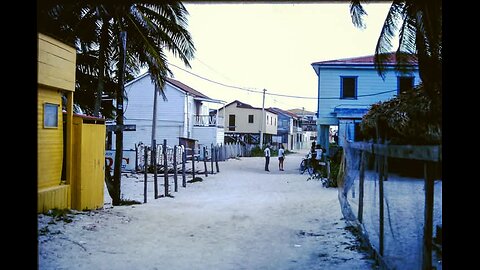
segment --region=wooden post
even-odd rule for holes
[[[366,151],[362,151],[361,154],[360,161],[359,180],[359,201],[358,212],[357,216],[360,223],[363,223],[363,207],[364,189],[365,169],[365,165]]]
[[[177,149],[177,145],[175,145],[174,148],[173,162],[174,174],[174,192],[178,192],[178,188],[177,173],[177,163],[176,158],[177,160],[177,153],[176,155]]]
[[[182,159],[182,187],[186,188],[186,171],[185,173],[186,167],[186,147],[183,148]]]
[[[424,165],[425,188],[425,192],[424,229],[423,249],[423,253],[422,270],[430,270],[432,267],[432,244],[433,222],[434,193],[434,175],[433,166],[432,162],[427,161]]]
[[[218,163],[219,155],[220,150],[218,146],[216,146],[215,149],[215,156],[216,170],[217,174],[219,171],[219,167]]]
[[[214,158],[213,160],[214,155],[214,151],[213,142],[211,145],[210,157],[211,165],[211,174],[214,174]]]
[[[138,172],[138,147],[136,143],[135,146],[135,172]]]
[[[147,147],[144,147],[144,203],[147,203],[147,165],[148,167],[147,163],[148,153]]]
[[[151,159],[153,164],[154,178],[154,198],[157,199],[158,197],[158,192],[157,167],[157,146],[155,138],[152,142],[153,142],[151,154],[152,155]]]
[[[378,160],[379,176],[379,226],[379,252],[382,257],[384,254],[384,188],[383,184],[384,184],[383,180],[384,174],[383,176],[384,171],[383,156],[379,156]]]
[[[204,155],[203,153],[204,159],[203,157],[204,165],[204,169],[205,177],[208,177],[207,161],[207,157],[206,152],[207,148],[204,145],[203,150]]]
[[[195,178],[195,150],[196,149],[192,148],[192,152],[191,156],[192,162],[192,180],[196,179]]]
[[[169,188],[168,173],[168,169],[167,150],[167,141],[168,140],[164,139],[163,146],[163,156],[164,160],[163,164],[164,170],[164,195],[165,197],[169,196],[169,191],[168,193]]]

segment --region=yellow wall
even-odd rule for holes
[[[38,69],[37,106],[37,185],[38,189],[37,198],[37,212],[45,212],[54,208],[70,208],[71,202],[71,186],[60,181],[69,179],[61,179],[64,155],[63,146],[64,148],[63,135],[66,131],[63,127],[62,100],[62,94],[67,93],[67,106],[68,116],[72,114],[72,105],[73,99],[72,94],[75,88],[76,54],[75,48],[67,45],[52,38],[39,33],[38,36],[38,54],[37,65]],[[58,127],[44,128],[44,103],[58,104]],[[67,144],[67,153],[69,153],[69,147]],[[67,163],[67,167],[70,167],[70,163]],[[67,162],[70,162],[67,157]],[[69,140],[67,136],[67,143]]]
[[[104,180],[105,174],[104,170],[105,158],[105,134],[106,130],[103,120],[96,124],[83,123],[83,119],[78,116],[74,116],[73,125],[73,147],[73,161],[72,198],[72,208],[79,210],[94,209],[103,207],[104,199]]]
[[[76,53],[75,48],[71,47],[48,36],[42,34],[38,34],[38,84],[58,88],[63,90],[74,91],[75,87]]]
[[[63,155],[63,132],[61,99],[61,95],[60,91],[38,87],[38,101],[37,108],[38,112],[37,123],[37,152],[38,154],[37,158],[38,188],[44,188],[60,184],[61,178]],[[60,105],[59,106],[58,113],[58,128],[43,128],[43,120],[44,103],[46,102]]]

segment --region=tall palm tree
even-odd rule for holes
[[[419,73],[427,94],[434,100],[440,101],[442,92],[442,0],[394,0],[391,5],[378,40],[375,52],[375,63],[378,73],[383,77],[385,70],[385,63],[388,57],[388,53],[392,51],[392,40],[398,35],[399,41],[399,45],[396,51],[396,55],[397,61],[400,65],[408,63],[410,59],[408,55],[415,54],[417,58],[419,67]],[[365,27],[362,17],[367,15],[359,0],[351,0],[350,11],[353,24],[358,27]]]
[[[37,11],[39,20],[38,29],[62,38],[75,44],[80,56],[77,63],[77,72],[80,65],[81,74],[76,79],[86,79],[86,81],[77,81],[77,89],[93,89],[92,85],[96,83],[96,94],[92,95],[92,91],[83,91],[91,96],[88,100],[96,100],[92,110],[97,116],[100,109],[101,96],[105,91],[105,86],[109,86],[109,91],[115,89],[118,104],[116,116],[118,125],[123,123],[123,99],[125,95],[123,88],[123,78],[128,79],[129,75],[135,74],[141,67],[147,67],[156,90],[165,98],[163,90],[166,75],[173,75],[167,64],[167,59],[163,49],[168,50],[181,59],[186,66],[190,66],[189,61],[193,58],[195,50],[191,37],[187,29],[187,11],[182,3],[178,1],[163,2],[157,1],[146,1],[142,3],[135,3],[130,1],[97,3],[92,2],[68,4],[63,4],[54,0],[40,3]],[[120,171],[123,142],[123,130],[116,130],[117,138],[116,153],[113,183],[113,191],[108,194],[114,194],[113,204],[117,206],[120,202]],[[120,35],[124,32],[128,39],[126,45],[125,60],[123,56]],[[111,81],[116,82],[117,86],[112,88]],[[120,62],[126,62],[125,69]]]

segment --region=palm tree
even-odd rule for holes
[[[77,89],[96,89],[96,93],[92,96],[92,91],[79,91],[89,95],[88,100],[96,100],[92,110],[97,116],[100,110],[101,95],[105,92],[105,85],[110,92],[116,92],[117,102],[116,118],[118,126],[123,123],[123,99],[125,95],[123,88],[124,77],[126,81],[142,67],[147,67],[156,90],[165,98],[163,91],[165,77],[172,74],[167,64],[167,59],[163,50],[167,49],[182,60],[186,66],[190,66],[189,62],[193,57],[195,50],[191,37],[186,28],[188,12],[180,1],[171,1],[166,3],[154,1],[148,1],[144,3],[135,3],[128,1],[117,3],[110,2],[100,3],[59,4],[55,0],[39,4],[38,15],[39,20],[38,28],[75,44],[80,56],[77,63],[77,72],[80,65],[80,75],[76,79],[87,79],[83,81],[77,81]],[[114,194],[113,205],[118,205],[120,201],[120,170],[122,155],[122,151],[117,151],[115,161],[114,176],[112,181],[114,190],[108,194]],[[123,132],[121,128],[116,131],[117,139],[116,150],[123,149]],[[125,60],[123,52],[121,35],[129,37],[125,47]],[[112,87],[112,82],[116,82],[117,87]],[[96,83],[96,88],[91,87]]]
[[[399,45],[396,51],[396,56],[399,67],[409,62],[410,58],[405,56],[415,54],[418,61],[419,73],[426,92],[433,100],[440,101],[442,92],[442,0],[394,0],[391,5],[378,40],[375,52],[375,64],[378,72],[383,78],[385,70],[385,63],[388,57],[388,53],[392,51],[392,40],[398,35],[399,41]],[[366,14],[359,0],[351,0],[350,11],[353,24],[358,27],[366,27],[362,19]]]

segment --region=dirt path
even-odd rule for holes
[[[53,224],[48,224],[52,217],[39,214],[39,269],[243,269],[372,269],[373,261],[364,253],[358,250],[358,244],[346,227],[341,215],[336,188],[324,189],[319,181],[306,181],[307,176],[299,174],[298,167],[302,154],[287,155],[284,172],[279,172],[277,158],[271,158],[270,172],[264,172],[264,158],[243,158],[220,163],[220,173],[202,177],[204,181],[188,184],[186,189],[180,187],[174,198],[153,199],[152,179],[149,177],[149,194],[147,204],[128,206],[111,207],[108,197],[105,209],[72,215],[73,222],[58,221]],[[125,198],[143,201],[143,176],[138,174],[138,178],[122,178],[122,190]],[[163,185],[159,189],[163,195]]]

